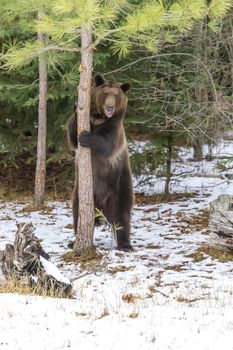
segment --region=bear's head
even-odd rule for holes
[[[113,83],[110,81],[105,81],[101,75],[97,75],[95,78],[95,84],[92,89],[91,104],[91,112],[98,118],[110,119],[119,116],[123,117],[127,106],[128,99],[127,92],[130,88],[130,84],[128,83],[118,84],[120,83]]]

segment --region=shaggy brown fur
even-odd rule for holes
[[[127,144],[123,124],[123,120],[128,101],[127,92],[130,88],[130,84],[118,84],[106,81],[99,75],[95,77],[95,84],[92,88],[91,97],[91,111],[90,116],[91,128],[91,132],[83,131],[79,136],[79,144],[83,147],[90,147],[91,149],[94,186],[94,206],[102,211],[110,223],[118,224],[121,228],[117,232],[117,239],[118,249],[127,250],[131,250],[130,239],[130,229],[131,211],[133,204],[133,198],[132,178],[129,160]],[[75,112],[68,124],[68,137],[70,148],[74,150],[77,149],[77,120]],[[76,177],[73,195],[73,208],[74,228],[76,234],[79,207],[78,204],[78,171],[76,171]]]

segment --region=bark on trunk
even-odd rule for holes
[[[199,109],[197,112],[197,116],[200,121],[199,125],[206,117],[208,106],[208,92],[205,81],[207,80],[205,71],[203,71],[203,64],[208,66],[207,53],[207,43],[206,45],[207,39],[207,25],[208,24],[204,23],[197,27],[196,36],[196,49],[195,51],[197,59],[196,64],[196,73],[197,79],[195,85],[195,99]],[[202,147],[204,143],[204,138],[200,128],[193,132],[193,138],[194,160],[198,161],[203,159],[203,152]]]
[[[36,207],[40,207],[44,204],[45,190],[46,163],[46,136],[47,114],[47,67],[45,55],[41,54],[39,57],[39,96],[38,119],[38,128],[37,151],[36,171],[35,180],[35,186],[34,203]],[[46,33],[38,33],[38,40],[43,44],[46,40]]]
[[[169,192],[170,183],[172,175],[171,173],[172,155],[172,150],[173,152],[172,145],[172,139],[169,135],[167,147],[166,171],[166,179],[164,192],[167,199],[168,198],[170,193]]]
[[[77,232],[74,248],[80,251],[92,248],[93,244],[94,218],[93,178],[92,174],[91,153],[90,149],[79,146],[76,154],[78,166],[78,177],[79,199],[79,212]],[[78,136],[82,130],[90,131],[90,98],[92,78],[92,71],[93,49],[91,48],[92,40],[92,35],[90,26],[86,26],[82,28],[81,37],[81,55],[80,76],[80,80],[78,88],[77,124],[78,126],[77,130]]]
[[[198,137],[197,135],[193,141],[193,149],[194,153],[193,158],[194,161],[198,161],[203,160],[203,148],[202,150],[203,143],[202,136],[199,136],[199,139]]]

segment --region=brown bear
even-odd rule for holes
[[[94,191],[94,206],[102,211],[110,223],[118,224],[120,228],[117,232],[117,245],[118,249],[127,251],[132,249],[130,242],[130,229],[131,213],[134,197],[132,183],[132,177],[126,140],[123,123],[123,119],[126,111],[128,99],[127,92],[130,88],[130,84],[126,83],[122,84],[114,83],[110,81],[105,81],[101,75],[95,76],[95,83],[91,91],[91,102],[90,117],[91,131],[82,131],[79,136],[79,144],[83,147],[89,147],[91,151]],[[69,121],[67,130],[70,148],[74,150],[78,147],[77,142],[77,120],[75,112]],[[77,170],[76,172],[76,179],[73,192],[73,214],[75,234],[76,234],[79,207],[78,202],[78,189]]]

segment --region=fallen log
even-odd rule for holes
[[[72,292],[72,286],[70,281],[62,275],[56,266],[49,261],[49,256],[42,247],[39,240],[35,235],[35,229],[32,223],[28,222],[29,223],[21,223],[17,224],[17,229],[14,244],[7,244],[4,250],[0,251],[0,268],[5,279],[5,280],[13,278],[20,284],[22,283],[32,287],[36,291],[40,293],[45,292],[49,295],[69,296]]]
[[[209,241],[210,245],[214,246],[223,250],[233,252],[233,196],[225,194],[224,195],[220,195],[217,199],[210,204],[210,215],[209,226],[210,230]]]

